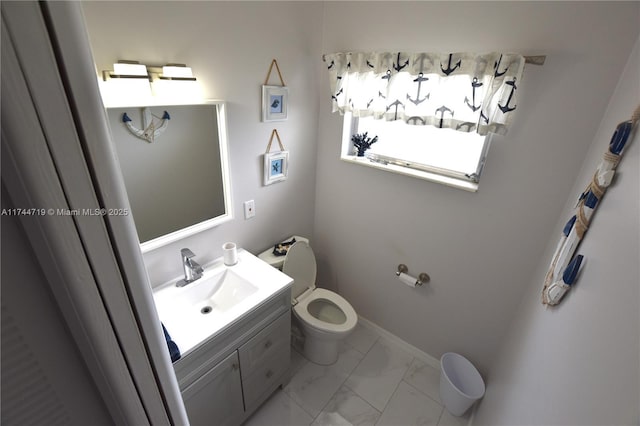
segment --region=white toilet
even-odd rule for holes
[[[339,343],[353,331],[358,321],[357,315],[350,303],[336,293],[315,286],[317,267],[314,254],[307,241],[298,241],[288,249],[282,269],[284,273],[294,279],[292,291],[292,308],[294,316],[298,321],[304,336],[304,356],[313,363],[324,365],[330,365],[337,361]]]

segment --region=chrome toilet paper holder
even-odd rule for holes
[[[421,272],[418,276],[415,283],[417,286],[421,286],[422,284],[427,282],[430,281],[430,277],[427,273]],[[401,273],[408,274],[408,267],[404,264],[399,264],[397,269],[396,276],[400,276]]]

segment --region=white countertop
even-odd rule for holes
[[[244,249],[238,249],[238,263],[233,266],[225,266],[221,257],[204,266],[204,272],[203,277],[183,287],[176,287],[176,282],[180,280],[182,276],[176,277],[154,289],[153,295],[159,317],[172,339],[177,345],[183,356],[200,344],[223,330],[228,326],[263,303],[275,294],[292,285],[293,280],[289,277]],[[228,309],[209,314],[201,314],[199,306],[180,303],[187,291],[192,292],[208,293],[199,291],[205,288],[198,288],[199,284],[206,283],[208,279],[225,272],[226,269],[257,287],[256,291],[248,295]]]

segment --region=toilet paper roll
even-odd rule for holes
[[[223,258],[225,266],[231,266],[235,265],[238,261],[237,254],[237,247],[235,243],[231,242],[227,242],[222,245],[223,253]]]
[[[417,279],[416,278],[405,273],[400,273],[398,277],[399,280],[405,284],[411,287],[415,288],[416,286]]]

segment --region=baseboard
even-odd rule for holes
[[[404,341],[395,335],[367,319],[359,315],[359,323],[379,336],[389,340],[400,347],[407,352],[429,365],[439,370],[440,370],[440,361],[436,358],[408,343]]]

